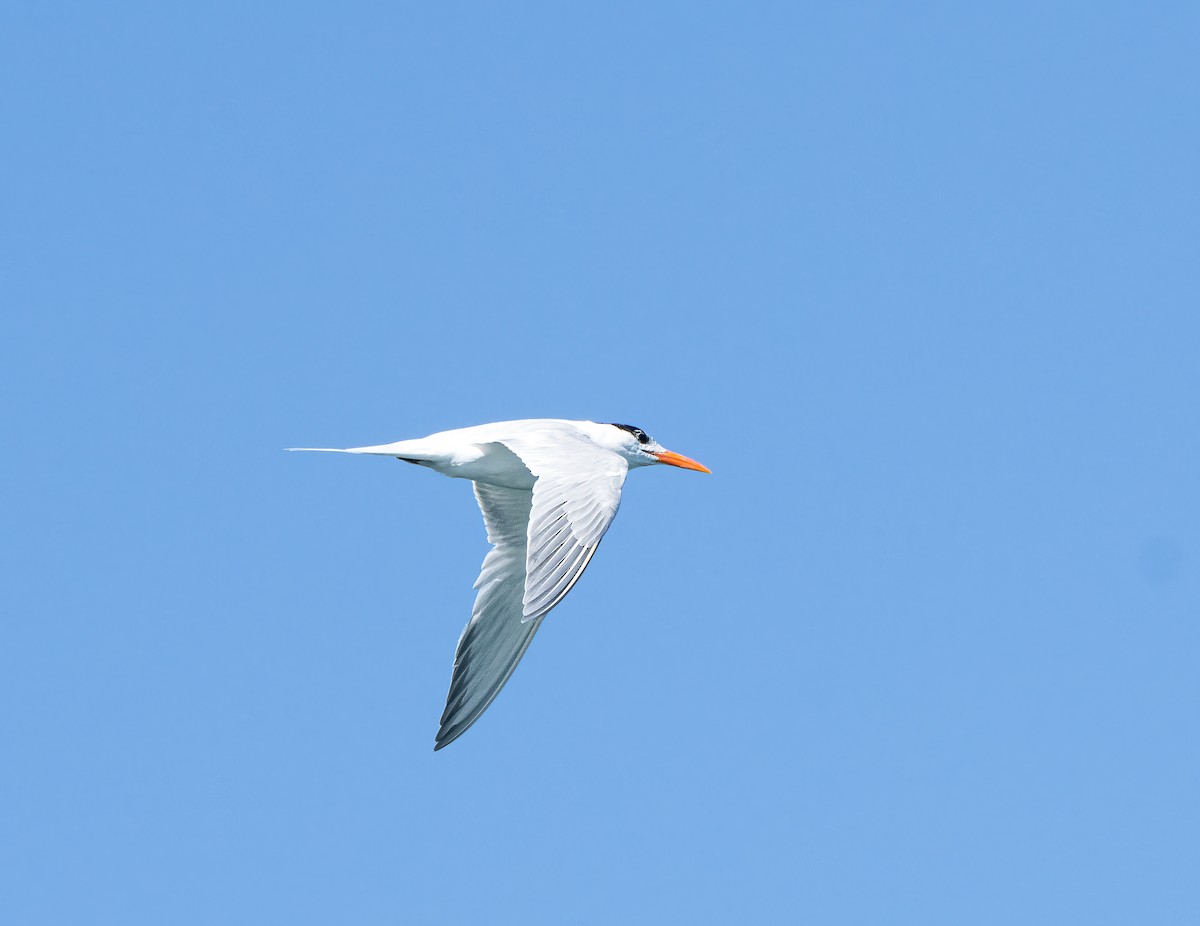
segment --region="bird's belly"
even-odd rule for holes
[[[473,446],[469,451],[456,453],[451,460],[436,464],[432,467],[445,475],[515,489],[532,489],[536,479],[519,457],[500,443],[487,443]]]

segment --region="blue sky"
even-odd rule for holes
[[[33,924],[290,923],[1194,923],[1200,915],[1200,488],[1200,270],[1199,14],[1191,4],[870,4],[176,5],[9,5],[1,15],[0,381],[5,409],[0,658],[0,920]],[[712,477],[663,468],[634,473],[605,546],[484,719],[446,751],[431,751],[452,659],[486,541],[468,486],[386,460],[288,455],[283,446],[379,443],[482,422],[534,415],[630,422],[714,469]]]

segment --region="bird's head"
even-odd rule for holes
[[[712,471],[694,460],[664,448],[640,428],[631,425],[614,423],[604,426],[612,432],[604,435],[606,441],[611,438],[612,444],[609,448],[625,457],[631,467],[650,465],[661,463],[707,473]]]

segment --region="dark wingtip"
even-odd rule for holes
[[[449,730],[445,727],[439,729],[438,733],[435,739],[434,751],[437,752],[452,743],[464,733],[466,728],[463,727],[456,729],[459,725],[455,724]],[[468,728],[471,725],[467,724]]]

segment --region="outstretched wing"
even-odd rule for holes
[[[522,604],[525,581],[526,535],[532,504],[532,491],[474,483],[475,494],[484,518],[488,539],[494,546],[486,555],[475,586],[478,590],[471,617],[458,641],[450,689],[436,739],[435,750],[443,747],[465,732],[489,706],[512,674],[540,625],[540,621],[523,622]]]
[[[536,479],[528,528],[527,573],[522,606],[524,622],[529,622],[544,616],[561,601],[579,579],[617,513],[628,465],[624,458],[591,442],[583,436],[567,434],[552,442],[521,437],[502,441],[519,456]]]
[[[628,468],[625,459],[580,437],[557,435],[554,441],[520,438],[502,440],[537,479],[532,490],[506,488],[475,482],[475,492],[493,548],[486,556],[476,586],[478,591],[472,615],[457,645],[453,676],[435,747],[439,750],[465,732],[491,704],[516,667],[546,614],[564,598],[585,570],[616,513]]]

